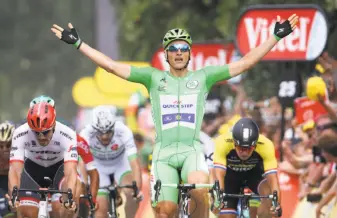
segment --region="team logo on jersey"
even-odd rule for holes
[[[211,153],[210,155],[209,153],[209,157],[206,153],[205,155],[205,159],[208,160],[213,161],[213,153]]]
[[[118,149],[119,145],[118,147],[118,144],[114,144],[111,146],[111,150],[115,150],[114,151]]]
[[[14,140],[15,140],[27,134],[28,134],[28,130],[24,132],[22,132],[20,133],[15,136],[14,135]]]
[[[160,83],[158,87],[158,91],[165,91],[167,88],[167,81],[165,77],[161,79],[160,82]]]
[[[69,140],[73,140],[73,138],[66,133],[62,131],[60,131],[60,134],[65,137],[69,139]]]
[[[198,86],[199,82],[196,80],[191,80],[193,81],[189,81],[186,83],[186,87],[190,89],[194,89]]]

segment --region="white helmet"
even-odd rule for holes
[[[101,106],[97,106],[97,107],[93,109],[93,113],[92,126],[97,130],[103,133],[105,133],[110,130],[111,130],[116,120],[116,107],[112,106],[108,106],[102,105]]]

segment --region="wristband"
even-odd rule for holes
[[[283,39],[274,34],[275,39],[278,41],[281,39]]]
[[[79,49],[82,44],[82,40],[80,39],[73,45],[78,49]]]

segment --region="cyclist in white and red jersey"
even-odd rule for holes
[[[27,114],[27,122],[19,127],[14,131],[10,156],[10,163],[8,189],[10,196],[14,186],[21,188],[36,189],[46,186],[44,177],[48,177],[52,179],[52,188],[66,190],[69,188],[73,191],[73,196],[74,202],[71,206],[67,203],[61,208],[57,217],[73,217],[78,203],[79,196],[76,192],[76,186],[79,181],[77,178],[77,164],[78,160],[76,132],[65,125],[56,121],[56,111],[50,104],[42,102],[30,107]],[[29,192],[19,194],[20,202],[18,217],[36,218],[38,215],[38,209],[39,195]],[[65,194],[63,202],[67,202],[67,197]],[[65,208],[70,209],[66,213]],[[10,205],[16,207],[19,205]]]
[[[77,151],[79,156],[78,169],[82,179],[82,186],[77,187],[79,192],[85,193],[85,187],[88,183],[88,175],[90,179],[90,191],[92,195],[94,202],[97,208],[96,202],[96,198],[99,184],[99,175],[95,164],[94,159],[89,146],[86,140],[77,133]],[[55,110],[55,101],[51,97],[44,95],[36,97],[30,102],[30,107],[32,107],[36,104],[42,102],[49,103]],[[67,125],[68,127],[72,126],[63,119],[57,118],[56,120],[63,124]],[[53,202],[58,202],[60,195],[55,193],[53,196]],[[59,208],[55,211],[57,212]],[[78,189],[82,188],[82,190]],[[55,208],[58,206],[54,206]]]
[[[135,180],[139,189],[141,189],[142,182],[140,166],[137,157],[137,149],[133,137],[132,131],[120,121],[116,121],[115,112],[111,106],[99,106],[93,109],[93,115],[92,124],[87,125],[81,132],[80,135],[87,140],[94,158],[99,174],[100,179],[99,186],[101,187],[108,186],[115,182],[118,184],[127,185],[132,183],[132,180]],[[107,191],[99,188],[97,200],[99,207],[95,213],[95,217],[106,217],[108,209],[108,195]],[[127,218],[135,217],[138,205],[132,198],[132,190],[124,189],[126,196],[125,214]],[[137,197],[141,198],[141,194]]]

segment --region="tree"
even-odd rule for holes
[[[44,94],[50,95],[56,100],[58,115],[68,119],[72,118],[76,111],[77,107],[73,102],[71,92],[72,86],[77,79],[83,76],[92,75],[95,70],[95,66],[82,55],[76,54],[76,50],[72,47],[61,44],[50,31],[50,27],[54,22],[64,26],[70,21],[74,23],[87,42],[93,43],[93,1],[89,0],[74,0],[70,1],[64,0],[55,1],[37,0],[33,1],[25,0],[7,0],[1,2],[0,13],[0,21],[2,28],[0,44],[2,53],[0,61],[0,112],[1,120],[6,119],[11,119],[17,121],[23,119],[27,112],[30,100],[37,95]]]

